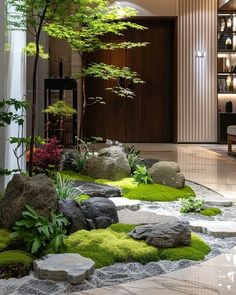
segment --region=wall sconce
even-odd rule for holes
[[[201,50],[197,50],[196,53],[196,58],[204,58],[205,56],[205,51]]]

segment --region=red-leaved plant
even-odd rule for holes
[[[33,165],[40,168],[45,169],[47,169],[53,166],[56,170],[58,167],[60,162],[61,154],[63,151],[63,147],[57,143],[59,143],[59,141],[55,138],[50,138],[48,142],[44,144],[41,148],[36,149],[33,155]]]

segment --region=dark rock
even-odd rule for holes
[[[85,194],[91,197],[102,197],[106,198],[117,197],[121,197],[121,189],[117,187],[100,184],[95,183],[91,182],[77,181],[75,182],[75,186]]]
[[[150,168],[149,172],[152,178],[154,183],[160,184],[180,189],[184,187],[185,185],[185,179],[184,175],[180,173],[180,169],[177,163],[175,162],[162,161],[155,164]]]
[[[69,199],[65,199],[65,200],[60,201],[58,205],[58,209],[70,222],[70,226],[69,224],[70,230],[70,232],[75,232],[82,229],[88,229],[88,228],[84,213],[79,204],[77,203],[73,200]]]
[[[41,216],[46,217],[50,217],[51,210],[55,210],[57,206],[57,196],[56,191],[50,178],[43,174],[39,174],[33,177],[29,177],[23,174],[17,174],[13,176],[13,178],[8,184],[4,196],[0,202],[0,226],[4,228],[10,229],[14,225],[16,221],[22,218],[22,212],[26,210],[25,205],[31,205]]]
[[[112,223],[111,224],[111,219],[112,218],[103,216],[101,217],[95,218],[94,222],[95,221],[96,228],[104,228],[102,229],[109,227]]]
[[[69,199],[64,200],[59,202],[58,206],[58,210],[70,221],[70,229],[69,227],[71,233],[79,230],[84,229],[89,230],[99,228],[105,228],[109,227],[112,223],[117,223],[118,221],[117,209],[113,202],[108,199],[99,197],[95,197],[88,200],[84,201],[82,205],[80,205],[73,200]]]
[[[128,234],[135,239],[140,240],[145,240],[147,244],[149,244],[159,248],[165,248],[183,246],[187,246],[191,245],[191,232],[189,223],[186,221],[181,221],[174,217],[170,217],[170,220],[167,222],[161,222],[156,224],[152,224],[137,226],[133,231]]]
[[[82,206],[86,219],[91,219],[95,222],[96,228],[97,226],[100,228],[105,228],[109,226],[114,223],[117,223],[118,221],[117,209],[113,202],[108,199],[104,198],[96,197],[88,200],[84,202]],[[101,221],[103,217],[104,221]]]

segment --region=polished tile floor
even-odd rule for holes
[[[182,294],[193,295],[236,295],[236,247],[229,251],[213,259],[192,267],[160,276],[110,287],[85,291],[73,294],[81,295],[83,294],[100,295],[178,295]],[[163,160],[172,160],[178,162],[184,175],[190,180],[198,182],[215,190],[222,194],[226,197],[236,199],[236,160],[211,152],[199,145],[148,144],[135,144],[142,152],[143,156]]]

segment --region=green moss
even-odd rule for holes
[[[80,254],[83,256],[88,257],[94,260],[97,268],[113,264],[116,262],[121,262],[134,261],[142,263],[147,263],[151,261],[158,261],[159,259],[158,253],[156,248],[148,245],[143,241],[136,241],[126,235],[128,234],[121,232],[116,232],[110,229],[99,229],[90,231],[82,230],[75,233],[69,236],[69,237],[65,242],[68,248],[68,252],[75,252]]]
[[[186,259],[198,261],[203,259],[209,253],[211,249],[201,238],[194,234],[192,234],[192,245],[188,247],[184,247],[159,249],[149,245],[144,241],[137,241],[126,235],[135,227],[134,225],[116,224],[107,229],[103,229],[88,231],[82,230],[70,235],[68,239],[65,242],[67,246],[67,252],[78,253],[86,257],[88,257],[94,260],[97,268],[105,266],[111,265],[117,262],[128,262],[132,261],[139,262],[143,264],[153,261],[166,260],[175,260]]]
[[[8,250],[10,251],[1,252],[0,255],[0,267],[2,267],[10,265],[15,265],[20,264],[28,268],[31,268],[33,261],[33,257],[23,251],[17,250]]]
[[[94,178],[84,175],[82,175],[74,171],[68,170],[62,170],[64,171],[60,171],[60,173],[62,176],[66,176],[71,179],[77,181],[75,180],[81,181],[94,182],[95,180]]]
[[[62,171],[61,174],[67,176],[72,179],[77,180],[87,181],[94,182],[102,184],[116,186],[122,189],[124,197],[131,199],[136,199],[144,201],[148,201],[155,202],[155,201],[166,202],[175,201],[181,198],[195,197],[195,193],[190,187],[186,186],[182,189],[177,189],[162,185],[156,184],[139,184],[135,182],[132,178],[125,178],[118,181],[114,181],[102,179],[95,179],[87,176],[81,175],[75,172],[71,171]]]
[[[125,233],[129,233],[131,231],[135,228],[135,225],[129,224],[122,224],[118,223],[116,224],[112,224],[109,228],[115,232],[121,233],[121,232]]]
[[[137,188],[138,184],[132,179],[134,178],[125,178],[118,181],[114,181],[103,179],[98,179],[94,181],[97,183],[104,184],[114,186],[121,188],[124,194],[125,194],[134,189]]]
[[[0,229],[0,251],[5,250],[3,249],[7,248],[11,241],[10,235],[9,231],[4,229]]]
[[[164,249],[159,249],[159,255],[162,260],[169,260],[174,261],[184,259],[199,261],[204,259],[206,255],[210,253],[211,249],[200,237],[194,234],[192,234],[192,241],[191,246],[185,247],[170,248]]]
[[[175,201],[181,198],[187,198],[195,196],[194,191],[190,187],[186,186],[182,189],[177,189],[157,184],[138,184],[134,182],[132,178],[125,178],[119,181],[102,180],[100,179],[95,182],[99,183],[116,186],[122,188],[124,196],[130,199],[136,199],[144,201],[149,201],[153,202],[155,201],[166,202]]]
[[[207,216],[214,216],[222,213],[221,209],[217,208],[207,208],[203,210],[199,213],[202,215]]]

